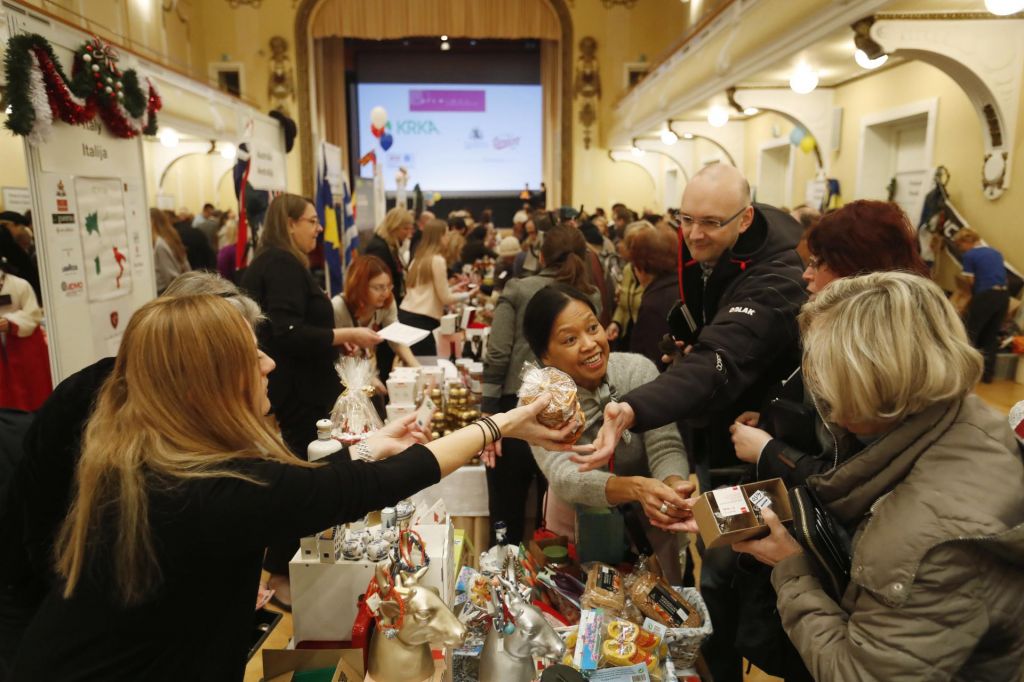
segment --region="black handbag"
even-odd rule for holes
[[[806,486],[797,486],[789,491],[791,505],[793,514],[792,533],[810,558],[826,592],[838,603],[842,598],[850,579],[851,558],[851,541],[847,532],[831,515],[823,506],[811,489]]]
[[[763,409],[759,422],[759,427],[771,434],[775,438],[803,453],[817,455],[821,449],[816,432],[816,410],[807,404],[780,397],[774,399]]]

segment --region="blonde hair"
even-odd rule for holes
[[[374,232],[386,242],[392,250],[397,250],[399,245],[398,241],[395,237],[395,233],[399,231],[403,226],[412,224],[414,222],[412,213],[408,210],[400,206],[396,206],[389,210],[385,216],[384,220],[375,228]]]
[[[294,457],[261,412],[262,392],[256,346],[251,329],[236,308],[219,296],[160,297],[137,310],[128,323],[112,373],[103,385],[84,434],[81,457],[77,467],[75,496],[57,539],[56,569],[65,580],[64,597],[71,596],[91,562],[109,562],[118,601],[126,605],[140,602],[159,585],[162,577],[149,520],[150,487],[166,489],[184,480],[205,477],[231,477],[254,481],[229,466],[238,459],[259,459],[310,466]]]
[[[442,251],[448,266],[452,267],[461,261],[461,252],[466,243],[465,237],[459,232],[453,229],[449,229],[447,233],[447,239]]]
[[[150,208],[152,239],[154,245],[158,237],[163,238],[182,267],[188,266],[187,251],[178,232],[172,225],[169,218],[165,212],[156,208]]]
[[[278,196],[271,202],[267,212],[265,221],[260,231],[259,242],[256,252],[257,256],[272,248],[278,248],[289,252],[305,267],[309,266],[308,256],[296,246],[289,231],[289,220],[296,221],[301,219],[311,202],[301,196],[286,193]]]
[[[805,305],[799,319],[804,343],[803,369],[807,387],[820,402],[828,419],[840,424],[898,421],[936,404],[961,398],[971,391],[982,373],[982,357],[969,343],[962,321],[937,284],[916,274],[901,272],[880,272],[834,280]]]
[[[415,257],[410,266],[407,281],[407,286],[413,286],[422,282],[429,283],[432,278],[431,264],[435,255],[444,256],[444,237],[447,231],[447,225],[443,220],[433,219],[426,223],[422,230],[422,237],[417,247]]]

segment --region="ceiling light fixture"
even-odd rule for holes
[[[806,63],[801,63],[790,77],[789,82],[790,88],[795,92],[799,94],[807,94],[811,92],[818,86],[819,80],[819,74]]]
[[[854,58],[857,64],[864,69],[871,70],[878,68],[887,62],[888,58],[888,54],[883,54],[879,57],[875,59],[871,59],[864,50],[857,49],[854,54]]]
[[[637,146],[636,147],[635,142],[632,147],[631,152],[633,156],[639,158],[644,156],[645,151]]]
[[[448,41],[448,35],[442,35],[441,38],[442,41]]]
[[[233,160],[236,158],[237,150],[236,146],[230,142],[225,142],[218,146],[219,155],[226,160]]]
[[[743,109],[743,114],[748,116],[752,116],[756,115],[761,111],[756,107],[747,107]]]
[[[442,51],[449,51],[451,46],[449,42],[447,41],[443,41],[440,45],[441,52]]]
[[[168,148],[173,148],[177,147],[180,141],[180,136],[173,128],[167,127],[161,127],[159,131],[158,138],[162,145]]]
[[[676,133],[666,126],[666,128],[660,132],[660,139],[663,144],[667,146],[673,145],[678,141],[678,137]]]
[[[726,108],[715,104],[709,111],[707,116],[707,120],[710,125],[714,127],[722,127],[728,123],[730,117],[729,112]]]
[[[687,140],[693,140],[694,138],[694,134],[692,133],[684,133],[682,137]]]
[[[1024,0],[985,0],[985,8],[991,13],[998,16],[1008,16],[1024,10]]]

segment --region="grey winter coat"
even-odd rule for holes
[[[908,419],[874,443],[827,473],[807,479],[828,510],[847,528],[855,529],[850,583],[839,605],[825,594],[805,554],[778,562],[772,576],[783,626],[817,682],[875,680],[887,682],[949,680],[1000,682],[1020,679],[1024,657],[1024,461],[1006,421],[972,395],[962,400],[938,404]]]

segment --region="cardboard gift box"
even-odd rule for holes
[[[761,519],[759,510],[769,505],[782,522],[791,521],[793,517],[787,489],[780,477],[769,480],[722,488],[707,492],[698,498],[693,511],[705,547],[711,548],[729,545],[744,540],[766,536],[770,532]]]
[[[355,649],[285,650],[270,650],[264,649],[263,654],[264,681],[269,682],[290,682],[296,678],[301,679],[305,678],[322,679],[338,682],[345,680],[363,680],[364,670],[361,650]]]

